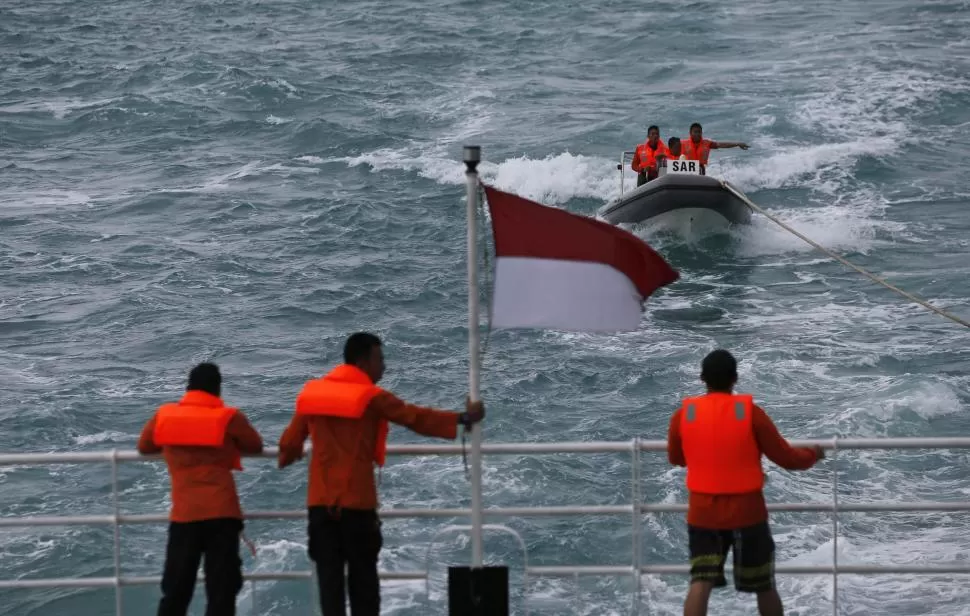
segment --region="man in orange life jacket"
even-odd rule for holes
[[[686,154],[688,160],[696,160],[700,162],[702,175],[706,174],[706,168],[711,150],[738,147],[746,151],[749,147],[746,143],[740,142],[716,141],[703,138],[702,129],[701,124],[695,122],[691,125],[689,130],[690,136],[682,142],[685,156]]]
[[[259,454],[263,448],[262,439],[243,414],[236,409],[225,406],[220,396],[222,378],[217,365],[202,362],[191,370],[186,393],[179,402],[162,405],[144,427],[138,443],[138,451],[143,454],[163,453],[171,478],[172,489],[169,531],[158,616],[186,616],[193,595],[199,564],[203,554],[207,603],[206,616],[234,616],[237,595],[243,585],[239,545],[243,525],[241,508],[231,472],[242,468],[240,454]]]
[[[658,126],[649,126],[647,134],[647,141],[637,146],[631,164],[631,168],[638,173],[637,186],[641,186],[645,183],[658,177],[658,164],[657,157],[666,154],[666,147],[661,140]]]
[[[383,542],[377,510],[378,504],[373,465],[384,466],[388,421],[402,425],[419,434],[449,439],[456,438],[459,423],[467,429],[485,416],[482,402],[466,402],[466,412],[460,413],[411,405],[377,386],[385,370],[381,339],[369,333],[355,333],[347,339],[343,352],[343,362],[323,377],[307,382],[297,397],[295,414],[280,439],[278,464],[281,469],[303,457],[303,446],[308,434],[313,439],[308,486],[308,554],[315,564],[323,616],[345,616],[345,565],[347,570],[347,586],[353,616],[380,616],[380,592],[377,562]]]
[[[668,166],[668,161],[673,160],[686,160],[686,157],[682,153],[681,140],[677,137],[670,137],[668,141],[666,151],[662,154],[658,156],[658,166],[665,171],[662,171],[665,173]]]
[[[754,403],[750,395],[732,394],[737,380],[736,361],[727,350],[715,350],[703,359],[701,377],[707,386],[707,395],[685,399],[671,420],[668,437],[668,457],[671,464],[687,467],[687,484],[689,499],[687,518],[691,569],[691,582],[684,608],[684,616],[705,616],[712,588],[726,585],[724,566],[727,553],[733,546],[734,584],[738,592],[756,593],[759,612],[762,616],[781,616],[784,610],[774,582],[774,543],[768,523],[768,514],[762,490],[764,479],[761,463],[762,453],[777,465],[789,470],[807,470],[825,455],[819,446],[794,448],[782,437],[768,415]]]
[[[670,137],[668,141],[666,157],[669,160],[680,160],[683,155],[682,150],[682,143],[679,137]]]

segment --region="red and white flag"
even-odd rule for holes
[[[677,280],[680,276],[660,255],[635,235],[607,223],[530,201],[515,195],[484,186],[492,221],[496,256],[491,326],[498,328],[533,328],[575,331],[612,331],[637,329],[641,318],[643,302],[656,290]]]

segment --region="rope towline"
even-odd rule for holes
[[[753,210],[761,214],[785,230],[796,236],[831,258],[860,273],[877,283],[930,310],[965,327],[970,328],[970,322],[947,312],[895,286],[881,278],[854,264],[820,245],[770,214],[724,180],[721,181],[722,186],[727,190],[740,199]]]

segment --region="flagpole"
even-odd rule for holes
[[[463,156],[466,167],[467,225],[467,257],[469,328],[469,397],[471,401],[479,401],[480,349],[477,230],[478,180],[477,167],[481,159],[480,146],[463,146]],[[482,499],[481,476],[482,472],[481,455],[482,432],[481,421],[473,425],[471,432],[471,489],[472,567],[481,567],[483,562],[482,535]]]

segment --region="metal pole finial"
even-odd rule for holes
[[[475,172],[478,164],[481,160],[481,150],[480,146],[474,145],[466,145],[463,149],[463,159],[468,172]]]

